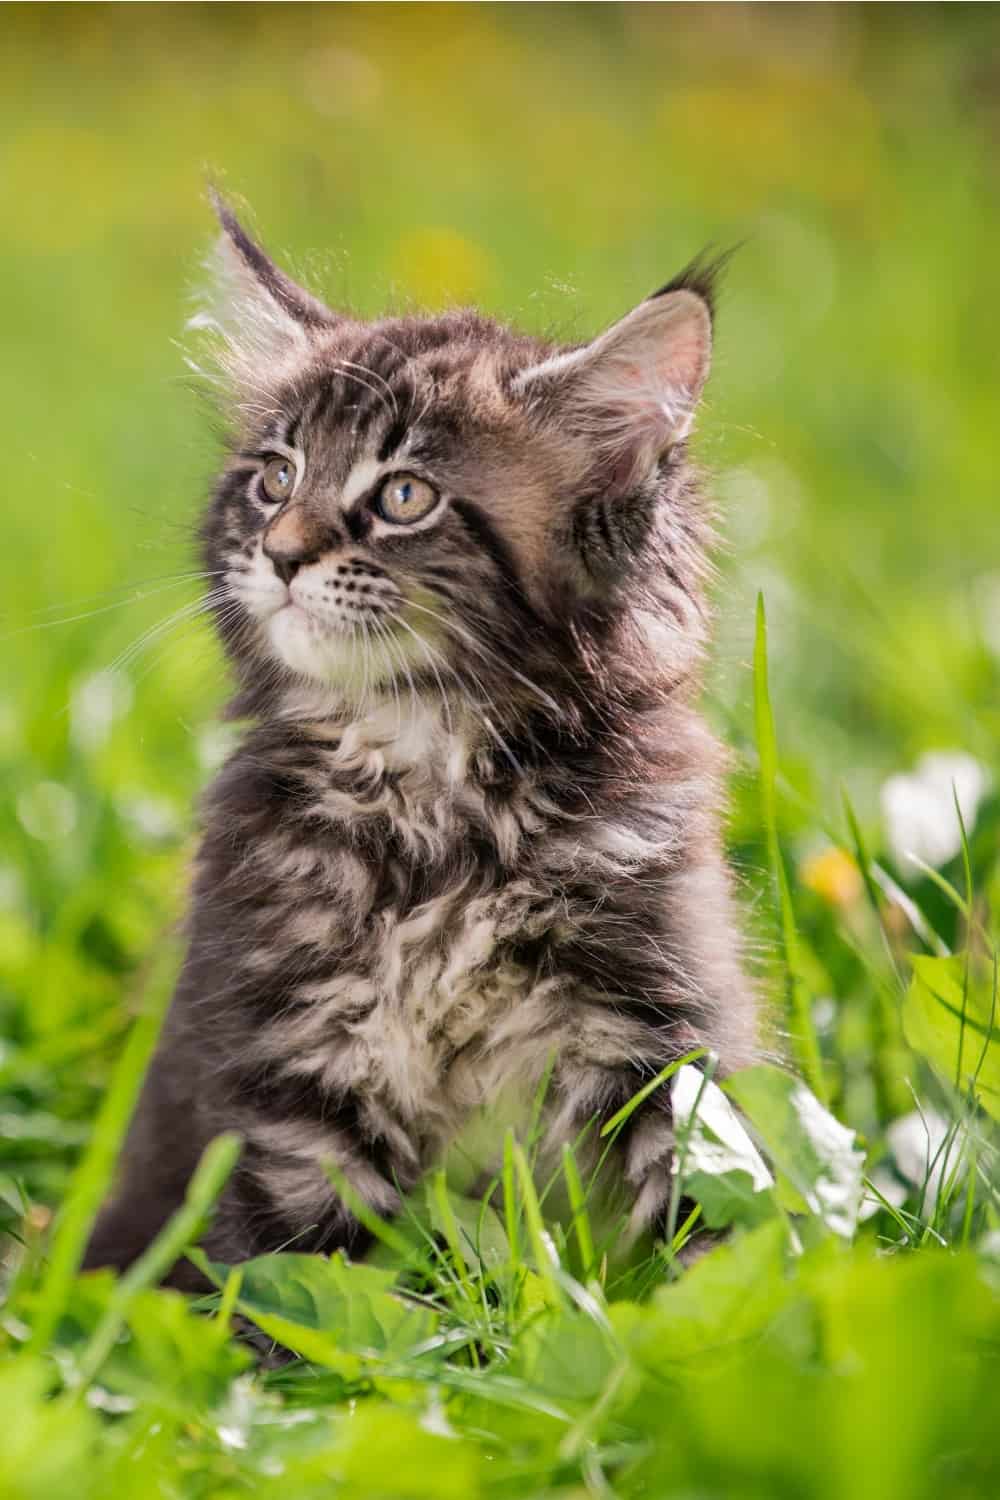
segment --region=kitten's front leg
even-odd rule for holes
[[[630,1241],[646,1229],[664,1230],[672,1187],[671,1169],[675,1137],[667,1083],[630,1113],[610,1145],[597,1188],[600,1199],[607,1195],[627,1214],[626,1238]],[[594,1171],[610,1143],[601,1138],[601,1130],[664,1064],[648,1071],[626,1063],[610,1068],[606,1062],[582,1060],[574,1049],[563,1053],[554,1070],[550,1092],[545,1138],[546,1152],[556,1163],[565,1143],[574,1144],[581,1173],[585,1178]]]

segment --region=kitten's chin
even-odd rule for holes
[[[316,683],[331,686],[350,694],[361,694],[390,682],[394,675],[392,661],[382,641],[362,632],[352,634],[319,620],[293,605],[280,610],[269,618],[266,628],[271,649],[281,662],[294,673]]]

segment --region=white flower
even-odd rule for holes
[[[127,713],[133,701],[133,686],[123,674],[108,669],[99,671],[74,684],[71,701],[71,731],[74,741],[84,750],[96,750],[108,740],[113,722]]]
[[[888,1142],[899,1174],[917,1188],[923,1188],[925,1212],[932,1209],[941,1187],[943,1173],[949,1178],[965,1175],[966,1132],[960,1127],[956,1128],[932,1108],[921,1112],[914,1111],[892,1122],[887,1131]],[[949,1144],[948,1137],[953,1130],[955,1135]]]
[[[774,1179],[723,1091],[691,1064],[685,1064],[675,1076],[670,1090],[675,1124],[681,1128],[692,1120],[697,1102],[697,1120],[690,1130],[686,1151],[686,1173],[701,1172],[711,1176],[719,1176],[732,1171],[742,1171],[750,1176],[754,1193],[773,1186]]]
[[[170,802],[165,799],[141,794],[132,795],[126,794],[116,799],[116,806],[120,815],[136,834],[151,842],[166,842],[177,836],[182,826],[176,810]]]
[[[197,738],[197,752],[199,762],[203,770],[211,774],[218,770],[235,748],[239,740],[239,733],[232,725],[212,724],[201,730]]]
[[[961,829],[955,807],[956,796],[967,830],[971,830],[981,802],[989,786],[989,774],[979,762],[965,752],[930,752],[921,758],[912,774],[896,774],[883,784],[881,799],[888,840],[894,860],[901,869],[917,869],[917,860],[937,868],[952,859],[961,849]]]
[[[805,1194],[808,1206],[821,1216],[831,1230],[849,1240],[856,1229],[862,1197],[864,1153],[856,1148],[856,1133],[837,1120],[803,1084],[795,1088],[790,1097],[798,1122],[820,1165],[811,1187]]]
[[[975,582],[973,588],[974,598],[977,606],[982,635],[986,645],[1000,658],[1000,571],[981,575]]]
[[[73,793],[60,783],[46,781],[37,783],[21,793],[17,800],[16,807],[18,819],[27,832],[37,840],[58,842],[72,833],[77,821],[77,804]]]

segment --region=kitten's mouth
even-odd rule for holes
[[[334,606],[321,599],[296,598],[290,590],[288,596],[267,619],[266,630],[271,651],[293,672],[312,681],[330,685],[355,696],[366,696],[388,684],[395,676],[404,653],[392,624],[399,601],[348,602],[341,598]]]
[[[293,628],[297,626],[318,635],[344,636],[352,637],[358,629],[377,621],[381,628],[391,628],[394,608],[386,605],[341,607],[331,610],[312,602],[305,602],[290,596],[278,608],[271,617],[272,621],[281,620]]]
[[[269,578],[269,587],[254,590],[240,589],[247,607],[263,633],[266,652],[298,676],[364,700],[373,692],[388,691],[393,680],[425,667],[435,648],[426,641],[426,622],[422,615],[406,620],[408,606],[422,608],[385,575],[345,568],[341,574],[297,575],[285,585]]]

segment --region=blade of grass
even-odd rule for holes
[[[519,1208],[515,1185],[515,1171],[514,1158],[515,1136],[512,1128],[508,1127],[505,1133],[502,1177],[505,1227],[509,1249],[509,1261],[512,1285],[521,1268]]]
[[[819,1047],[811,1012],[809,994],[801,972],[798,935],[788,881],[778,837],[775,789],[777,746],[768,682],[766,621],[763,596],[758,594],[754,656],[754,692],[755,722],[760,762],[759,779],[762,821],[764,825],[772,870],[778,893],[790,1018],[790,1027],[804,1078],[821,1103],[827,1105],[829,1100]]]
[[[868,963],[870,980],[870,1011],[872,1035],[872,1072],[880,1118],[884,1120],[893,1117],[896,1088],[896,1062],[902,1039],[898,999],[900,995],[892,992],[888,981]],[[855,811],[846,788],[841,785],[842,804],[853,844],[855,857],[869,902],[879,927],[883,948],[899,993],[905,989],[905,977],[895,955],[879,897],[879,888],[873,874],[872,864]],[[859,959],[864,963],[865,957],[861,950],[857,949]]]
[[[696,1203],[683,1222],[676,1231],[671,1242],[667,1253],[671,1259],[677,1255],[690,1237],[691,1232],[702,1214],[701,1205]]]
[[[651,1080],[639,1090],[605,1123],[600,1132],[601,1139],[618,1130],[635,1110],[655,1091],[685,1064],[691,1063],[707,1055],[707,1049],[703,1046],[693,1050],[669,1063]]]
[[[585,1282],[590,1279],[594,1265],[594,1247],[584,1191],[572,1147],[567,1141],[562,1148],[562,1161],[572,1215],[572,1224],[576,1236],[581,1266],[581,1277]]]
[[[671,1189],[668,1207],[665,1238],[665,1257],[670,1275],[676,1274],[676,1253],[673,1248],[677,1239],[680,1198],[683,1182],[683,1173],[690,1137],[696,1127],[700,1105],[706,1087],[714,1074],[717,1063],[717,1055],[711,1052],[707,1057],[701,1081],[688,1119],[676,1132]]]
[[[942,957],[950,956],[951,951],[949,947],[931,925],[926,916],[916,902],[877,861],[871,861],[871,871],[874,879],[887,898],[900,909],[914,931],[927,948],[937,956]],[[917,864],[921,863],[918,857],[911,854],[910,858]]]
[[[962,1017],[960,1023],[956,1065],[955,1088],[961,1089],[962,1067],[968,1006],[971,956],[971,934],[969,930],[972,916],[974,891],[970,856],[966,829],[958,797],[956,783],[952,780],[952,797],[960,831],[966,891],[966,914],[965,955],[963,977]]]
[[[38,1310],[28,1348],[36,1354],[47,1349],[65,1309],[72,1284],[81,1263],[91,1228],[111,1183],[117,1158],[149,1063],[163,1023],[179,964],[178,944],[168,940],[156,957],[144,988],[142,1010],[132,1028],[116,1066],[95,1123],[90,1143],[74,1175],[54,1234],[49,1260],[38,1291]]]
[[[974,1142],[970,1147],[970,1158],[967,1176],[965,1200],[960,1238],[960,1243],[963,1248],[967,1248],[971,1242],[972,1225],[976,1201],[977,1164],[977,1150]]]
[[[450,1252],[453,1258],[458,1280],[466,1300],[474,1306],[478,1306],[478,1300],[473,1292],[468,1267],[462,1250],[460,1234],[449,1197],[445,1171],[443,1167],[434,1172],[431,1185],[434,1198],[440,1217],[442,1229]]]
[[[107,1307],[83,1353],[77,1370],[78,1394],[82,1393],[93,1379],[117,1339],[131,1303],[140,1292],[162,1280],[187,1247],[199,1238],[240,1154],[243,1142],[237,1134],[227,1133],[217,1137],[207,1146],[189,1183],[183,1203],[143,1254],[118,1281]]]
[[[551,1083],[556,1061],[556,1050],[552,1049],[547,1058],[546,1065],[534,1094],[530,1121],[526,1138],[527,1149],[534,1172],[542,1137],[542,1121],[545,1102]]]
[[[897,1224],[902,1231],[908,1245],[913,1243],[913,1237],[905,1217],[877,1187],[869,1177],[865,1176],[863,1180],[863,1185],[867,1193],[877,1200],[882,1209],[886,1211]]]
[[[855,857],[869,902],[878,923],[885,951],[897,981],[902,986],[903,976],[893,951],[883,916],[878,887],[872,875],[871,862],[855,811],[845,786],[840,785],[842,804],[853,844]]]
[[[328,1159],[323,1163],[323,1170],[349,1210],[370,1234],[402,1258],[405,1263],[413,1258],[413,1247],[408,1240],[377,1214],[363,1199],[336,1163]]]
[[[553,1259],[550,1239],[546,1232],[528,1161],[522,1148],[515,1141],[512,1145],[513,1162],[517,1173],[521,1199],[524,1208],[525,1222],[536,1266],[536,1271],[546,1290],[549,1302],[558,1307],[562,1301],[562,1294],[557,1280],[553,1272]]]
[[[242,1285],[243,1273],[242,1268],[238,1266],[231,1269],[225,1283],[214,1319],[219,1335],[220,1342],[224,1343],[229,1336],[231,1322]]]

